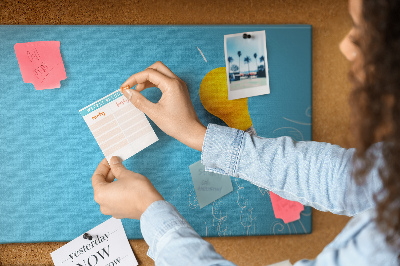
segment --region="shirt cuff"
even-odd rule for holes
[[[188,223],[180,214],[173,205],[164,200],[160,200],[152,203],[145,211],[140,218],[140,225],[141,231],[145,241],[149,245],[149,249],[147,255],[154,260],[157,255],[157,246],[161,238],[168,232],[172,230],[176,230],[181,227],[191,227]]]
[[[225,175],[236,176],[236,174],[239,162],[240,154],[242,150],[244,134],[244,131],[228,127],[213,124],[209,124],[206,133],[204,140],[202,149],[201,162],[205,166],[205,170]]]

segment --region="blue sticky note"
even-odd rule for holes
[[[202,165],[201,161],[199,161],[189,166],[196,194],[200,208],[202,208],[220,198],[233,191],[233,188],[230,176],[227,176],[215,173],[205,171],[205,167]]]

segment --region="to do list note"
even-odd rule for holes
[[[123,161],[127,159],[157,141],[158,139],[155,133],[145,115],[132,104],[128,100],[118,89],[112,93],[84,108],[79,111],[88,126],[101,149],[108,162],[112,156],[119,156]]]

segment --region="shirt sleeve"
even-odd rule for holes
[[[246,180],[258,186],[269,190],[286,199],[299,202],[304,205],[311,206],[322,211],[329,211],[336,214],[352,216],[375,206],[373,196],[381,187],[381,183],[377,169],[373,169],[362,186],[357,185],[352,177],[352,158],[356,149],[345,149],[336,145],[311,141],[294,141],[291,137],[268,138],[257,137],[236,129],[210,124],[209,123],[203,144],[202,155],[202,163],[206,166],[205,170],[240,178]]]
[[[140,225],[142,234],[149,247],[147,255],[153,259],[156,265],[227,265],[231,266],[235,264],[226,260],[220,255],[215,250],[211,244],[201,238],[188,223],[179,213],[173,205],[165,201],[156,201],[150,205],[142,215],[140,219]]]

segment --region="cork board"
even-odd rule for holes
[[[0,153],[9,153],[13,164],[1,157],[2,178],[9,181],[0,188],[0,212],[8,215],[11,209],[14,215],[0,216],[0,243],[49,242],[68,241],[107,219],[100,211],[98,204],[94,201],[91,177],[98,164],[105,156],[84,122],[86,119],[100,124],[110,118],[108,109],[89,108],[94,112],[88,115],[86,109],[79,111],[85,120],[78,113],[79,109],[115,90],[131,74],[141,71],[158,59],[163,62],[178,76],[186,82],[192,103],[199,119],[204,125],[212,124],[227,125],[206,110],[199,98],[201,89],[211,91],[222,90],[216,95],[209,96],[214,100],[213,106],[229,103],[223,95],[227,86],[223,44],[223,35],[240,32],[264,32],[269,53],[267,54],[270,94],[246,98],[246,105],[225,106],[234,114],[232,120],[248,113],[256,134],[266,137],[289,136],[298,141],[311,140],[312,79],[311,74],[311,25],[203,25],[189,26],[87,25],[83,26],[65,25],[9,25],[0,27],[0,35],[6,36],[0,41],[0,70],[0,106],[6,106],[0,112],[4,124],[0,136]],[[158,141],[124,162],[127,168],[146,176],[167,201],[173,204],[201,237],[226,236],[302,234],[311,232],[311,207],[305,207],[297,221],[287,224],[276,218],[272,209],[270,193],[242,179],[230,178],[234,191],[205,207],[200,207],[188,166],[200,160],[200,152],[183,145],[163,132],[153,123],[153,128]],[[23,84],[13,50],[14,43],[23,43],[50,38],[59,41],[62,55],[68,78],[59,89],[39,91],[33,90],[31,84]],[[140,222],[132,219],[122,219],[126,234],[129,239],[141,239]],[[161,94],[160,90],[150,89],[142,92],[151,102],[156,102]],[[206,85],[205,77],[222,69],[222,75],[212,75],[213,84]],[[24,99],[14,104],[15,95],[24,95]],[[120,36],[131,36],[141,42],[133,42]],[[124,108],[124,103],[115,102],[114,108]],[[102,100],[107,103],[119,91]],[[202,57],[197,48],[201,48],[207,60]],[[124,114],[122,123],[130,123]],[[245,56],[250,54],[240,47]],[[220,85],[219,80],[226,82]]]
[[[325,1],[303,1],[299,3],[295,1],[252,1],[245,5],[240,1],[232,1],[227,6],[225,1],[204,3],[177,1],[160,2],[152,1],[139,2],[135,1],[115,1],[101,2],[94,5],[88,1],[68,1],[63,3],[50,1],[43,2],[35,1],[3,1],[0,5],[0,24],[312,24],[313,31],[313,140],[333,143],[346,147],[352,145],[347,141],[349,117],[348,98],[350,86],[346,78],[348,64],[339,51],[338,45],[352,24],[347,14],[347,1],[334,2]],[[223,256],[239,265],[265,265],[289,258],[292,263],[303,258],[314,258],[341,230],[349,218],[321,212],[313,211],[313,233],[309,235],[206,238]],[[35,243],[31,244],[14,244],[0,245],[0,265],[26,264],[35,265],[53,264],[49,253],[66,243]],[[152,260],[146,256],[147,246],[143,240],[131,240],[131,245],[141,265],[152,265]]]

